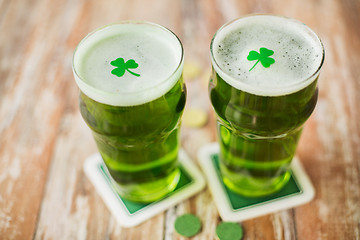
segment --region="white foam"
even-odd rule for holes
[[[223,26],[215,35],[211,44],[213,66],[216,72],[229,84],[236,88],[253,94],[267,96],[276,96],[289,94],[300,90],[307,86],[317,78],[319,71],[324,59],[324,55],[322,43],[315,33],[304,24],[295,20],[277,16],[261,15],[253,15],[238,19]],[[260,62],[250,71],[256,62],[247,60],[247,57],[250,51],[254,50],[258,52],[263,47],[273,50],[274,54],[270,57],[275,59],[275,63],[268,68],[263,67]]]
[[[183,51],[182,46],[179,40],[172,32],[165,28],[155,24],[143,22],[124,22],[122,23],[109,25],[94,31],[82,40],[75,51],[73,59],[73,69],[76,81],[81,91],[94,100],[103,103],[116,106],[129,106],[143,104],[159,98],[173,87],[181,75],[183,66]],[[110,72],[116,67],[111,65],[110,62],[118,58],[122,58],[126,61],[133,59],[138,63],[138,68],[128,70],[141,75],[138,77],[126,71],[122,77],[118,77]]]

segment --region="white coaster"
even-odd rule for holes
[[[131,227],[137,225],[146,220],[169,208],[201,191],[205,185],[205,181],[200,171],[187,155],[184,150],[180,150],[178,160],[179,158],[181,174],[179,182],[175,190],[163,199],[152,203],[145,204],[132,202],[128,200],[121,198],[112,186],[110,176],[102,159],[100,154],[97,153],[87,158],[84,164],[84,171],[107,206],[109,210],[117,220],[119,224],[125,227]]]
[[[304,171],[297,157],[294,157],[291,167],[292,176],[286,186],[280,191],[269,196],[252,198],[245,197],[232,192],[223,184],[218,163],[219,159],[218,155],[219,151],[218,143],[212,143],[201,148],[198,155],[202,169],[206,176],[210,190],[221,217],[223,221],[242,221],[264,215],[274,212],[295,207],[308,202],[313,199],[315,192],[313,187],[308,177]]]

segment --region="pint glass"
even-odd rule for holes
[[[180,176],[177,159],[179,147],[179,136],[180,118],[184,108],[186,97],[186,91],[182,76],[183,62],[183,48],[179,39],[169,29],[153,23],[128,21],[106,26],[92,32],[81,41],[74,52],[73,61],[73,70],[75,79],[80,91],[79,99],[81,115],[91,130],[99,151],[113,180],[113,185],[121,196],[127,199],[138,202],[151,202],[159,199],[175,189]]]
[[[233,21],[220,28],[213,37],[211,45],[212,74],[209,85],[210,99],[217,116],[217,126],[218,140],[220,147],[220,168],[224,184],[234,192],[251,197],[268,195],[281,189],[290,179],[289,166],[294,156],[299,139],[305,122],[314,110],[318,94],[317,81],[319,76],[319,72],[324,60],[324,50],[321,41],[313,31],[303,24],[295,20],[279,16],[263,15],[250,15]]]

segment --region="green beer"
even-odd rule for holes
[[[174,190],[178,182],[180,175],[177,158],[180,144],[179,139],[180,118],[184,109],[186,97],[186,89],[182,78],[183,58],[183,50],[179,39],[169,30],[158,25],[144,22],[124,22],[103,27],[90,34],[81,41],[75,52],[73,65],[75,78],[80,90],[80,111],[87,124],[91,129],[99,151],[113,180],[114,186],[122,197],[139,202],[149,202],[157,200]]]
[[[280,190],[290,179],[289,166],[294,155],[305,122],[314,110],[318,96],[317,81],[324,56],[323,48],[320,40],[312,31],[300,22],[282,17],[263,15],[253,15],[238,19],[223,26],[215,35],[211,44],[211,51],[213,71],[209,86],[210,99],[218,118],[217,128],[220,147],[220,166],[224,183],[233,191],[246,196],[263,196]]]

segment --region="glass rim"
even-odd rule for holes
[[[258,16],[273,17],[281,18],[285,20],[294,22],[298,24],[302,24],[305,29],[310,32],[312,36],[318,40],[321,47],[321,51],[322,57],[319,65],[313,73],[309,74],[309,76],[303,78],[302,80],[288,85],[277,92],[273,88],[272,91],[267,91],[266,96],[278,96],[287,95],[298,91],[306,87],[312,83],[318,76],[324,62],[325,56],[325,51],[324,46],[321,40],[317,34],[309,27],[307,25],[296,19],[280,15],[270,14],[265,14],[261,13],[259,14],[249,14],[229,21],[220,27],[215,33],[211,41],[210,48],[211,61],[213,66],[216,70],[220,70],[219,72],[228,79],[231,79],[237,82],[237,85],[241,85],[247,89],[253,89],[257,87],[255,87],[237,80],[237,78],[230,75],[223,70],[219,65],[216,60],[214,56],[213,49],[213,44],[218,34],[228,26],[236,22],[240,21],[244,19]],[[293,89],[297,86],[302,86],[300,85],[305,85],[301,88],[298,88],[294,91],[290,91],[289,93],[281,94],[282,93],[287,92],[283,90],[289,89]],[[224,81],[235,88],[239,89],[238,88],[229,83],[224,79]],[[249,93],[256,95],[261,95],[259,94],[255,94],[251,92]],[[243,90],[247,92],[249,91]]]
[[[150,89],[157,88],[165,83],[170,80],[177,77],[177,75],[181,76],[183,68],[184,62],[184,48],[181,41],[177,35],[172,31],[166,27],[159,24],[147,21],[137,20],[124,20],[122,21],[114,22],[97,28],[87,34],[76,46],[72,55],[72,68],[76,83],[82,92],[88,96],[87,92],[92,92],[91,96],[92,95],[101,96],[107,96],[110,98],[115,98],[120,95],[124,96],[125,95],[141,94],[149,91]],[[125,24],[132,25],[132,24],[136,25],[140,24],[154,27],[168,33],[174,37],[175,41],[179,44],[177,47],[180,47],[180,59],[172,73],[155,85],[147,88],[136,91],[130,91],[114,93],[105,91],[97,88],[86,82],[83,77],[81,77],[76,68],[75,63],[76,54],[83,44],[92,36],[102,30],[113,26],[122,25],[127,25]],[[120,104],[112,104],[108,102],[92,98],[95,99],[94,100],[105,104],[117,106],[127,106]],[[174,86],[177,81],[174,81],[174,84],[167,90],[169,90]],[[167,92],[163,92],[160,96],[166,93]],[[151,101],[156,99],[152,99]]]

